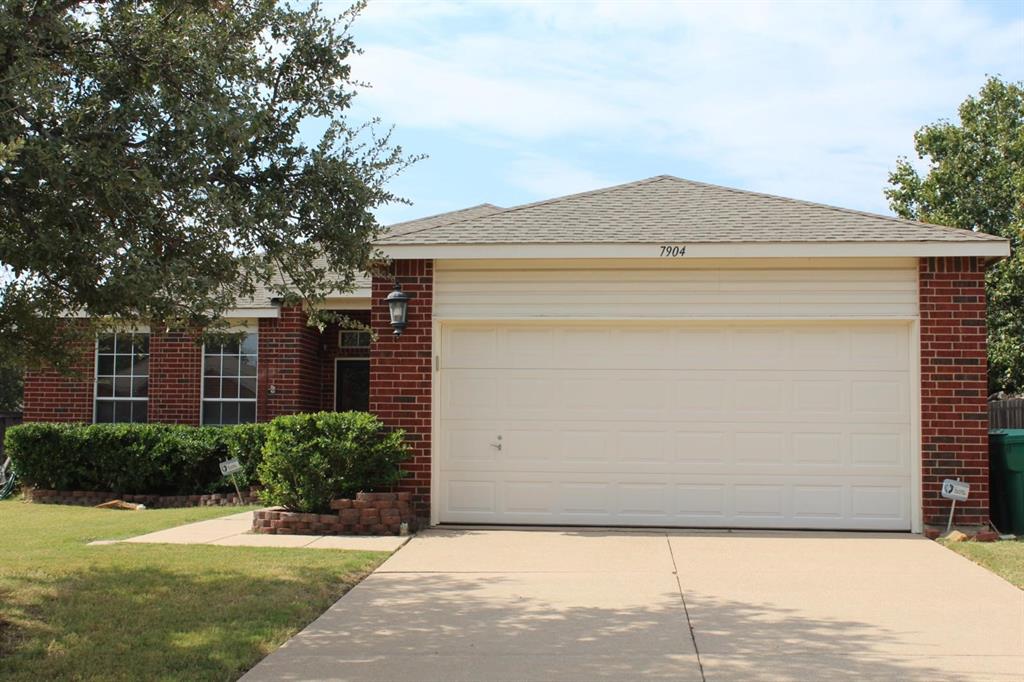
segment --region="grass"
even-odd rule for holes
[[[387,557],[386,553],[325,550],[135,544],[86,546],[91,540],[122,538],[236,512],[237,508],[195,508],[134,512],[8,502],[0,502],[0,680],[74,679],[135,680],[233,680],[311,621]]]
[[[962,555],[998,575],[1019,588],[1024,590],[1024,540],[1009,540],[994,542],[979,542],[969,541],[963,542],[941,543],[948,548]]]

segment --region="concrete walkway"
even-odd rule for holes
[[[409,537],[381,536],[268,535],[251,533],[252,523],[252,511],[247,511],[236,514],[193,523],[146,534],[119,541],[97,541],[89,544],[140,543],[190,544],[262,547],[292,547],[322,549],[336,549],[393,552],[408,541]]]
[[[485,530],[433,530],[421,533],[292,640],[245,675],[246,682],[277,680],[588,680],[595,679],[752,680],[1018,680],[1024,672],[1024,592],[943,547],[917,536],[888,534],[660,532]]]

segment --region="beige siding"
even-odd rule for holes
[[[915,259],[728,259],[684,260],[625,260],[491,261],[441,260],[436,263],[434,312],[437,319],[509,319],[542,318],[573,319],[816,318],[831,317],[904,318],[917,316],[917,272]]]

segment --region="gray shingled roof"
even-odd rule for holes
[[[487,203],[466,208],[434,215],[418,219],[397,223],[388,226],[384,229],[388,238],[419,231],[425,229],[437,227],[454,222],[486,216],[504,210],[500,207]]]
[[[653,243],[676,242],[698,243],[929,242],[960,242],[1000,240],[990,235],[713,185],[663,175],[631,183],[505,209],[485,205],[401,224],[377,242],[382,246],[406,244]]]

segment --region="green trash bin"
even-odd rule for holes
[[[1000,532],[1024,536],[1024,429],[1005,429],[989,432],[991,514],[993,522]]]

